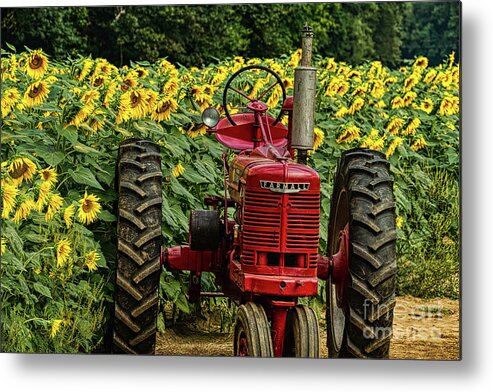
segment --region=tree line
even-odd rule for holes
[[[2,49],[7,42],[20,50],[41,48],[55,59],[80,55],[106,58],[119,67],[132,61],[154,61],[161,57],[185,66],[202,66],[223,58],[236,56],[253,57],[276,57],[293,51],[299,47],[301,29],[306,22],[313,27],[316,38],[314,42],[315,53],[358,65],[366,60],[379,60],[390,66],[397,66],[405,60],[423,55],[429,58],[431,64],[438,64],[453,51],[459,56],[460,4],[456,1],[444,2],[403,2],[251,4],[219,5],[82,7],[7,8],[1,9]]]

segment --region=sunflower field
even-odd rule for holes
[[[162,212],[164,247],[187,242],[189,209],[204,208],[203,196],[222,194],[222,147],[207,132],[199,116],[204,107],[215,106],[221,111],[223,86],[230,75],[245,65],[260,64],[271,68],[281,76],[288,95],[292,94],[293,71],[300,60],[300,51],[277,59],[245,59],[237,57],[213,64],[202,69],[180,67],[163,59],[155,63],[139,62],[119,68],[100,58],[78,58],[54,63],[41,49],[18,53],[12,48],[1,56],[2,164],[1,169],[2,222],[1,245],[1,310],[3,351],[40,352],[89,352],[101,349],[109,314],[114,277],[116,221],[114,207],[117,196],[114,187],[116,157],[120,141],[133,137],[149,138],[161,145],[163,178],[163,207]],[[332,181],[339,156],[344,150],[359,146],[384,151],[390,161],[395,181],[398,236],[398,293],[426,297],[459,297],[459,67],[452,53],[439,67],[429,67],[427,58],[418,57],[399,69],[389,69],[376,60],[356,67],[330,58],[317,58],[318,78],[315,150],[309,155],[309,164],[321,174],[322,200],[321,250],[325,248]],[[191,311],[186,296],[186,273],[161,273],[161,302],[171,303],[184,314]],[[253,73],[242,81],[244,90],[253,94],[268,83]],[[273,89],[266,98],[271,107],[280,107],[280,91]],[[213,289],[214,279],[204,273],[205,289]]]

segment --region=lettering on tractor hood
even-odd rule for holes
[[[310,183],[291,183],[283,182],[265,181],[261,180],[260,182],[261,188],[270,190],[274,192],[283,193],[296,193],[301,191],[305,191],[309,189]]]

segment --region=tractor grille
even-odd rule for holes
[[[320,197],[318,192],[303,192],[291,194],[283,194],[261,189],[250,189],[246,191],[243,218],[243,263],[250,265],[255,264],[255,251],[296,254],[308,254],[308,267],[316,268],[318,251],[319,229]],[[287,206],[285,219],[286,231],[283,239],[281,231],[283,216],[283,203]]]

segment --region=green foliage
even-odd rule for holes
[[[138,137],[151,139],[161,146],[163,182],[162,232],[165,246],[187,243],[189,210],[204,207],[203,196],[223,194],[222,146],[206,135],[205,127],[200,124],[200,111],[211,104],[219,109],[226,78],[244,65],[253,63],[268,66],[278,71],[286,84],[292,86],[293,69],[299,63],[299,52],[276,59],[248,60],[238,57],[199,69],[178,67],[166,61],[132,63],[129,67],[116,68],[105,60],[81,57],[57,61],[44,58],[42,52],[2,53],[2,176],[2,339],[4,351],[68,352],[93,351],[101,346],[113,292],[115,253],[115,169],[118,144],[124,139]],[[354,66],[328,58],[316,57],[318,86],[316,123],[317,149],[309,158],[309,164],[319,172],[322,184],[320,249],[324,253],[333,177],[341,151],[362,146],[385,152],[390,161],[394,177],[398,220],[399,294],[458,297],[459,239],[459,115],[459,67],[451,59],[437,67],[428,67],[426,59],[420,58],[399,70],[387,68],[377,61]],[[188,273],[164,271],[161,277],[160,302],[171,303],[182,315],[198,311],[187,302]],[[235,315],[227,310],[227,300],[206,301],[210,314],[215,306],[221,308],[220,325],[229,324]],[[101,207],[90,221],[80,219],[87,194]],[[270,84],[263,75],[251,72],[243,76],[242,87],[249,91],[260,79],[266,87]],[[204,289],[217,290],[212,274],[202,274]],[[30,65],[35,57],[48,65],[45,71],[34,73]],[[58,175],[44,195],[41,191],[48,181],[43,174],[50,170]],[[273,107],[281,104],[273,88],[265,98]],[[316,306],[324,306],[322,285],[320,297],[314,300]],[[168,103],[168,116],[162,116],[162,102]],[[403,122],[395,130],[390,125],[396,118]],[[60,255],[62,240],[71,246]],[[72,221],[67,222],[66,213],[73,207]],[[89,254],[97,254],[100,259],[89,262]],[[423,109],[424,100],[430,101],[430,109]],[[159,318],[159,329],[164,329],[164,318]],[[408,94],[406,104],[397,102]],[[35,204],[26,210],[24,202]]]
[[[446,55],[454,51],[458,54],[460,53],[459,41],[460,33],[460,10],[461,4],[457,1],[451,1],[449,2],[423,2],[410,4],[412,11],[405,19],[404,24],[404,29],[407,33],[403,35],[403,54],[404,58],[410,58],[417,53],[421,53],[429,57],[431,62],[435,64],[440,62]]]
[[[202,66],[226,57],[243,56],[254,58],[277,57],[296,49],[300,41],[300,31],[306,22],[313,27],[316,38],[314,45],[315,51],[323,57],[334,57],[338,60],[358,64],[369,58],[380,60],[385,64],[395,66],[405,59],[411,59],[419,55],[428,56],[433,64],[438,64],[444,56],[453,51],[459,52],[459,2],[420,3],[380,2],[346,3],[245,4],[219,5],[96,7],[5,9],[2,24],[3,40],[12,44],[20,51],[25,45],[33,49],[41,48],[56,58],[62,59],[68,54],[92,55],[105,58],[120,66],[134,61],[145,60],[153,62],[162,57],[185,66]]]

